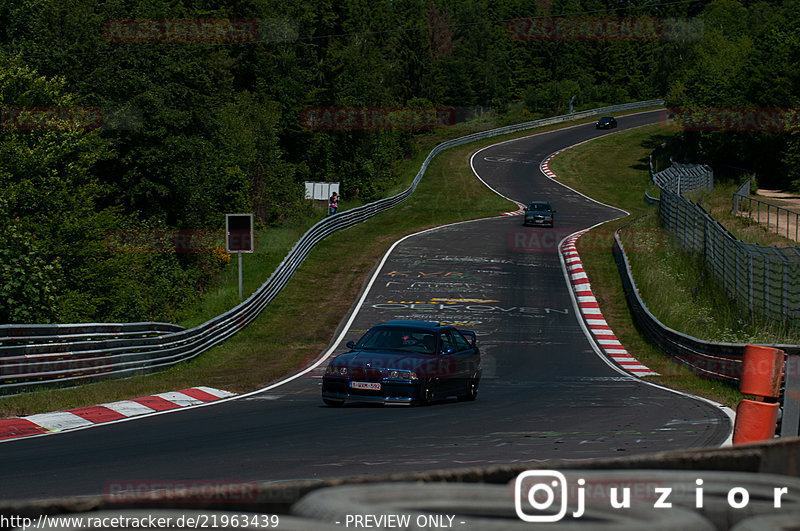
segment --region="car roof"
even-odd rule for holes
[[[550,206],[550,203],[546,201],[532,201],[531,200],[530,205],[543,205]]]
[[[600,118],[600,121],[606,120],[610,120],[614,119],[614,118],[610,116],[607,116]]]
[[[433,331],[445,328],[450,328],[449,326],[436,322],[412,320],[405,320],[395,319],[375,326],[410,327],[429,330]]]

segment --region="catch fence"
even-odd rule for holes
[[[679,165],[674,164],[667,170],[652,174],[653,181],[660,189],[659,213],[665,228],[676,237],[684,248],[702,255],[706,266],[722,284],[730,297],[745,304],[750,311],[779,320],[792,320],[800,317],[800,248],[768,246],[742,242],[734,237],[705,211],[702,206],[682,196],[690,190],[700,188],[713,181],[713,177],[697,177],[708,171],[701,166]]]

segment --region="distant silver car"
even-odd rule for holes
[[[552,207],[549,202],[543,201],[534,201],[526,208],[523,223],[524,226],[533,225],[541,225],[553,227],[554,221],[554,213],[556,212]]]

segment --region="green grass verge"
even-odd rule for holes
[[[497,215],[517,207],[494,194],[475,178],[469,166],[469,156],[478,149],[501,141],[593,121],[586,119],[492,138],[447,150],[435,158],[413,196],[401,205],[357,226],[330,236],[312,251],[288,285],[254,322],[223,344],[194,359],[155,374],[93,383],[71,388],[44,390],[0,398],[0,416],[5,417],[68,409],[201,385],[211,386],[235,392],[244,392],[262,387],[297,370],[316,358],[330,342],[338,326],[361,291],[372,269],[393,242],[406,235],[439,225]],[[245,257],[245,292],[249,293],[264,281],[302,233],[315,220],[308,220],[286,229],[281,237],[274,230],[260,237],[261,253]],[[233,262],[222,275],[219,282],[196,307],[189,309],[181,323],[187,325],[197,324],[232,307],[238,299],[236,267]],[[397,191],[405,188],[433,146],[447,139],[494,127],[496,123],[482,120],[420,137],[415,154],[408,162],[409,170],[403,183],[398,183]],[[264,249],[262,239],[268,242]]]

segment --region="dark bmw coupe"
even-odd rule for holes
[[[601,117],[596,123],[596,129],[609,129],[617,127],[617,120],[613,117]]]
[[[373,327],[356,343],[351,341],[347,345],[350,351],[331,360],[322,381],[322,399],[328,406],[340,406],[346,401],[373,402],[385,404],[428,404],[437,399],[455,396],[460,400],[472,400],[476,398],[482,370],[480,353],[474,332],[432,322],[404,320],[393,320]]]

